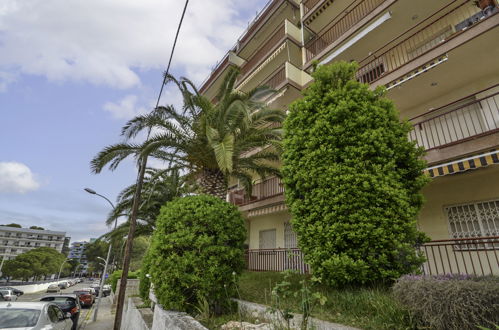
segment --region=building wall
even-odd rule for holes
[[[448,221],[444,211],[444,207],[457,204],[485,201],[499,198],[499,166],[493,165],[489,167],[465,172],[460,174],[448,175],[434,179],[423,191],[426,201],[420,213],[418,222],[420,230],[428,234],[432,240],[447,239],[452,238],[450,234]]]
[[[284,222],[291,220],[291,215],[287,212],[281,212],[255,217],[249,219],[249,239],[250,237],[249,245],[249,249],[259,249],[259,235],[260,231],[276,229],[276,248],[284,248]]]

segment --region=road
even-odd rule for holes
[[[44,291],[30,294],[25,294],[19,297],[17,301],[31,302],[32,301],[39,301],[41,297],[42,297],[48,294]],[[84,327],[85,320],[91,317],[91,312],[93,312],[93,307],[91,308],[86,307],[81,309],[78,325],[78,329],[83,329]],[[62,293],[73,293],[73,291],[84,288],[89,286],[92,282],[88,281],[79,283],[74,286],[70,287],[66,289],[62,290]],[[53,292],[49,294],[54,294]]]

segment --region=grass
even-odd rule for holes
[[[332,322],[367,329],[413,329],[414,327],[410,320],[409,314],[403,308],[398,305],[392,296],[390,288],[382,286],[374,287],[361,287],[337,289],[322,287],[314,287],[313,290],[318,291],[327,297],[327,303],[323,306],[317,306],[313,313],[313,317]],[[273,287],[283,279],[283,274],[272,272],[243,272],[239,282],[239,290],[241,299],[267,305],[270,305],[270,293]],[[300,286],[299,281],[303,279],[305,275],[294,274],[291,280],[293,289],[299,290]],[[300,300],[297,298],[290,302],[294,312],[299,312]]]

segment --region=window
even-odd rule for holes
[[[453,238],[469,238],[480,237],[499,236],[499,200],[492,200],[494,201],[489,201],[458,205],[446,207],[445,210],[449,223],[451,234]]]
[[[48,307],[48,315],[50,320],[55,323],[59,321],[59,317],[57,312],[57,308],[56,307],[51,305],[51,306]]]
[[[263,230],[259,232],[259,248],[262,249],[272,249],[276,248],[276,229],[273,229],[269,230]]]

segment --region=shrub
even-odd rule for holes
[[[233,273],[240,274],[244,265],[244,254],[243,245],[245,238],[244,220],[236,207],[216,197],[205,195],[180,198],[166,204],[161,210],[153,237],[150,252],[152,256],[150,268],[151,280],[154,285],[155,294],[163,308],[189,312],[194,312],[206,298],[211,312],[220,313],[229,305],[228,297],[233,297]]]
[[[118,280],[121,278],[122,274],[122,270],[116,270],[110,275],[107,281],[108,281],[109,284],[110,282],[113,292],[116,292],[117,284]],[[135,272],[129,272],[127,278],[130,279],[137,279],[139,275],[139,271]]]
[[[330,65],[321,66],[312,74],[315,80],[304,93],[304,97],[292,104],[284,126],[285,133],[282,171],[286,190],[286,202],[293,216],[292,225],[298,236],[300,246],[317,279],[326,285],[340,285],[373,282],[392,281],[418,268],[424,259],[416,252],[415,246],[427,238],[416,229],[416,217],[424,200],[420,191],[428,179],[422,172],[426,164],[420,158],[422,151],[406,138],[411,128],[406,122],[402,123],[392,102],[384,97],[383,89],[370,90],[368,85],[354,81],[357,64],[341,62]]]
[[[149,301],[149,297],[150,285],[151,284],[149,270],[150,272],[150,266],[152,259],[152,257],[149,249],[146,253],[143,259],[142,263],[142,267],[140,271],[139,280],[140,278],[139,287],[139,293],[141,297],[146,303]]]
[[[417,325],[422,328],[439,329],[476,329],[479,325],[493,328],[495,324],[499,324],[499,278],[489,277],[447,276],[427,277],[407,276],[400,279],[394,286],[393,290],[395,298],[408,309]]]

